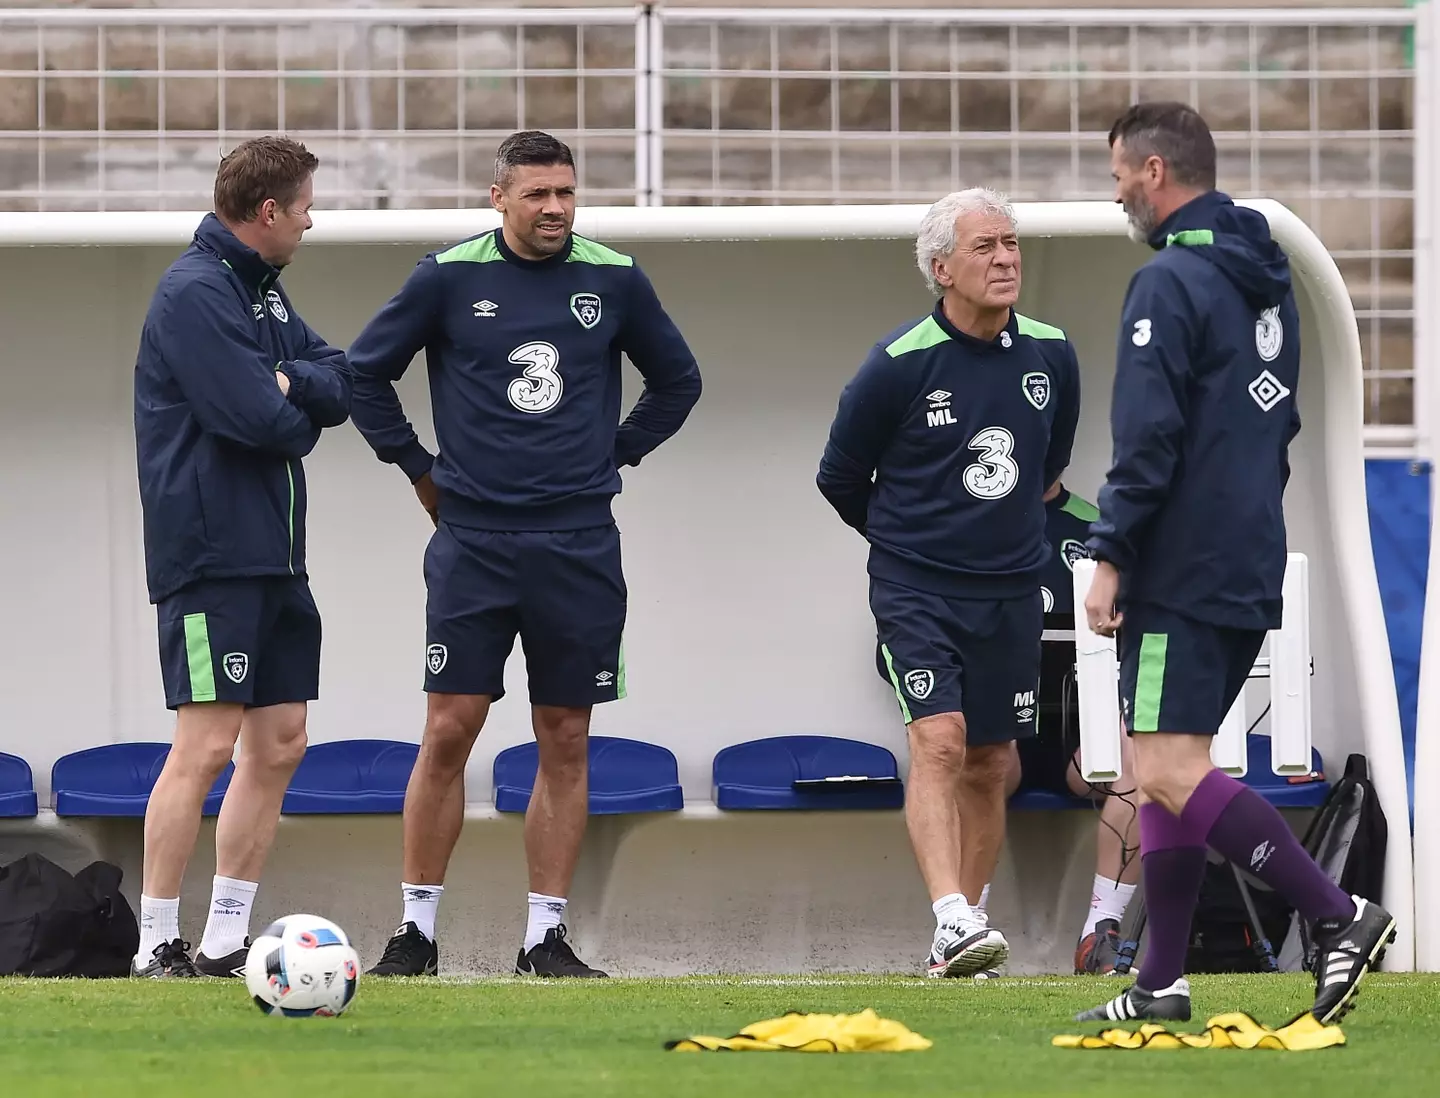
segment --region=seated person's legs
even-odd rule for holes
[[[1118,782],[1089,784],[1083,777],[1080,749],[1075,750],[1068,773],[1070,790],[1077,796],[1093,796],[1100,800],[1100,815],[1097,823],[1096,866],[1090,907],[1078,941],[1075,957],[1075,973],[1111,973],[1114,969],[1119,943],[1119,926],[1140,877],[1138,814],[1140,795],[1133,779],[1134,770],[1130,738],[1121,733],[1122,775]]]

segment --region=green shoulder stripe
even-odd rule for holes
[[[436,255],[436,262],[441,264],[459,262],[484,263],[501,261],[502,257],[492,233],[487,233],[482,236],[462,242]]]
[[[634,265],[634,259],[599,243],[577,235],[572,235],[572,246],[567,262],[587,263],[592,265],[630,267]]]
[[[1098,508],[1093,504],[1071,492],[1061,510],[1084,522],[1095,522],[1099,517]]]
[[[921,350],[944,343],[950,338],[931,315],[927,317],[888,345],[885,349],[887,354],[893,358],[911,352]]]
[[[1190,247],[1212,245],[1214,244],[1214,235],[1212,230],[1206,229],[1198,230],[1184,230],[1167,236],[1167,247],[1171,245],[1190,246]]]
[[[1035,339],[1048,340],[1059,340],[1063,341],[1067,339],[1065,332],[1061,329],[1030,318],[1016,312],[1015,315],[1019,334]]]

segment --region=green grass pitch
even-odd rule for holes
[[[1366,1098],[1433,1093],[1440,1074],[1440,977],[1381,973],[1368,978],[1346,1030],[1347,1047],[1304,1054],[1251,1051],[1086,1052],[1051,1049],[1051,1034],[1097,1030],[1067,1019],[1117,991],[1122,983],[1102,978],[1004,979],[981,984],[904,977],[706,978],[572,982],[419,980],[390,983],[362,977],[357,1000],[341,1019],[272,1019],[259,1014],[236,981],[191,982],[0,980],[0,1079],[15,1098],[251,1095],[362,1098],[373,1095],[685,1098],[704,1095],[745,1098],[957,1095],[1241,1098],[1245,1095]],[[934,1040],[929,1051],[891,1054],[670,1053],[662,1050],[664,1040],[694,1033],[728,1035],[749,1022],[795,1010],[851,1013],[869,1006]],[[1194,982],[1197,1030],[1208,1015],[1244,1008],[1264,1024],[1280,1025],[1309,1002],[1311,983],[1304,975],[1198,977]]]

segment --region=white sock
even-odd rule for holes
[[[1123,917],[1127,906],[1137,887],[1133,884],[1122,884],[1096,873],[1093,881],[1091,906],[1081,935],[1081,939],[1094,932],[1099,921],[1110,919],[1120,921]]]
[[[526,932],[523,947],[526,952],[543,941],[548,930],[558,926],[563,922],[568,899],[529,892],[528,897],[528,912]]]
[[[970,906],[963,894],[957,892],[943,896],[931,905],[937,921],[937,926],[968,921],[972,918]]]
[[[972,903],[969,905],[975,913],[984,914],[988,911],[988,900],[991,886],[987,883],[982,889],[978,903]]]
[[[404,906],[402,922],[414,922],[425,937],[432,942],[435,941],[435,926],[439,903],[445,887],[439,884],[418,885],[402,883],[402,895]]]
[[[179,937],[178,922],[179,898],[158,899],[141,894],[140,941],[136,957],[137,967],[142,968],[152,960],[155,948],[161,944],[170,942]]]
[[[250,915],[259,883],[240,880],[217,875],[213,879],[210,909],[199,950],[209,958],[219,959],[243,948],[249,933]]]

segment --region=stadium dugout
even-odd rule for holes
[[[815,468],[840,388],[878,335],[930,308],[911,253],[923,206],[582,208],[576,230],[637,257],[697,352],[706,390],[690,422],[657,459],[627,472],[617,507],[630,585],[626,701],[596,710],[595,729],[607,758],[570,914],[587,957],[615,972],[912,970],[914,943],[929,934],[929,911],[890,783],[868,804],[787,788],[790,776],[833,777],[835,769],[904,777],[904,740],[891,689],[876,677],[863,541],[836,523],[814,487]],[[73,869],[98,856],[121,864],[131,893],[139,887],[140,809],[172,722],[162,705],[151,608],[145,600],[131,422],[131,378],[139,326],[157,275],[190,238],[197,213],[0,214],[0,324],[8,367],[0,417],[0,584],[0,750],[29,764],[0,766],[19,796],[0,799],[0,860],[38,849]],[[308,460],[310,568],[326,627],[321,700],[311,708],[312,757],[296,779],[258,902],[265,913],[315,909],[347,926],[363,956],[373,956],[393,928],[401,833],[395,793],[422,725],[423,550],[431,529],[405,482],[348,427],[328,432]],[[1398,709],[1367,522],[1363,464],[1360,343],[1348,292],[1318,237],[1279,203],[1256,201],[1294,262],[1303,327],[1302,419],[1286,501],[1292,548],[1309,561],[1313,742],[1333,776],[1352,750],[1367,754],[1390,826],[1384,901],[1401,923],[1386,966],[1406,970],[1415,963],[1411,849]],[[1092,498],[1110,458],[1107,418],[1120,299],[1145,250],[1129,241],[1118,206],[1091,202],[1018,205],[1025,269],[1023,312],[1067,331],[1083,364],[1084,408],[1067,485]],[[506,957],[525,884],[519,813],[527,795],[528,715],[517,647],[508,698],[496,707],[468,770],[468,820],[447,881],[447,963]],[[494,226],[490,211],[324,211],[284,282],[310,325],[344,346],[424,253]],[[1095,826],[1088,810],[1016,810],[990,909],[1013,943],[1011,973],[1069,971],[1075,919],[1091,885]],[[724,748],[786,734],[850,742],[759,750],[738,776],[715,762]],[[408,414],[432,446],[423,363],[399,384]],[[209,834],[202,834],[185,888],[197,896],[209,886]],[[777,808],[729,797],[768,784]]]

